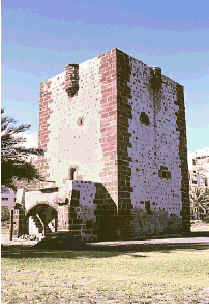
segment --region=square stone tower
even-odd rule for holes
[[[149,67],[141,61],[131,57],[116,48],[106,53],[80,64],[70,64],[66,66],[64,71],[45,82],[41,83],[39,110],[39,147],[45,151],[45,161],[42,167],[42,171],[49,181],[54,181],[58,187],[62,187],[66,180],[85,181],[102,184],[108,194],[97,200],[102,200],[104,207],[111,198],[117,208],[117,215],[120,219],[118,227],[124,227],[127,218],[135,229],[139,222],[144,229],[154,234],[156,230],[151,228],[163,226],[166,217],[167,221],[166,227],[171,222],[175,232],[179,227],[179,220],[183,226],[183,230],[189,230],[189,212],[187,150],[184,99],[183,86],[161,74],[161,69],[156,67]]]

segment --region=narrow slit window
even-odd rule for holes
[[[70,180],[74,180],[75,178],[75,176],[76,168],[70,168],[69,174],[69,178]]]
[[[145,201],[145,208],[148,214],[151,214],[150,201]]]

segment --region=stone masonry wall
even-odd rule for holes
[[[181,167],[181,188],[182,202],[182,206],[183,230],[187,232],[188,231],[190,230],[190,213],[189,192],[189,185],[188,172],[187,151],[186,126],[185,116],[184,95],[183,87],[181,85],[177,84],[176,89],[177,93],[177,97],[175,103],[176,104],[177,104],[179,108],[177,113],[176,114],[177,120],[176,120],[178,128],[179,136],[179,154],[181,162],[180,169]]]
[[[108,204],[109,193],[117,206],[118,202],[118,176],[117,153],[117,93],[116,70],[116,49],[115,49],[100,56],[99,55],[100,62],[99,73],[100,77],[101,93],[100,105],[101,104],[100,138],[99,140],[101,144],[103,162],[102,169],[100,173],[100,179],[97,181],[103,183],[107,191],[103,204]]]
[[[47,146],[46,156],[49,166],[49,180],[54,180],[59,185],[63,184],[63,179],[68,179],[70,168],[76,168],[75,179],[82,180],[98,181],[102,165],[102,150],[99,142],[100,134],[100,88],[98,72],[99,68],[99,62],[96,58],[79,65],[79,90],[75,95],[69,96],[66,90],[66,76],[64,72],[50,79],[50,93],[52,101],[49,105],[50,116],[48,120],[48,128],[49,132]]]
[[[133,207],[131,200],[131,196],[133,189],[130,183],[131,171],[129,164],[131,159],[128,153],[128,150],[131,145],[129,138],[130,138],[129,129],[129,122],[131,118],[132,110],[131,104],[128,102],[131,97],[131,91],[128,85],[130,78],[131,68],[129,62],[129,56],[122,52],[117,49],[117,101],[118,107],[117,134],[118,152],[117,150],[118,164],[118,215],[117,220],[118,232],[119,238],[125,239],[134,238],[136,237],[135,230],[133,231],[130,225],[132,218],[131,212]]]
[[[40,111],[40,134],[39,139],[40,147],[46,151],[45,155],[49,165],[49,180],[55,180],[58,184],[62,184],[63,179],[69,178],[69,170],[71,166],[76,168],[75,179],[102,182],[106,182],[112,185],[112,180],[115,180],[116,168],[112,155],[116,154],[116,99],[115,73],[114,62],[114,54],[108,53],[103,56],[90,60],[79,65],[79,89],[74,95],[68,93],[71,84],[65,74],[69,75],[69,64],[64,72],[41,84]],[[115,174],[112,173],[113,165],[114,169]]]
[[[45,175],[48,180],[56,182],[58,186],[62,184],[64,179],[69,179],[70,168],[76,169],[73,179],[99,182],[103,183],[107,191],[106,195],[98,202],[101,206],[106,204],[110,197],[117,204],[118,197],[117,190],[118,181],[117,152],[117,109],[116,74],[116,50],[114,50],[79,65],[67,65],[65,71],[47,81],[41,84],[40,107],[40,114],[39,124],[40,128],[39,137],[39,147],[45,150],[45,155],[41,163],[42,173],[45,168]],[[75,83],[75,90],[70,89]]]
[[[159,83],[156,88],[152,83],[153,73],[153,69],[149,67],[139,60],[129,57],[125,54],[118,52],[118,65],[119,69],[118,76],[118,129],[119,133],[118,142],[118,151],[119,161],[122,160],[123,164],[119,163],[119,187],[125,185],[129,188],[125,194],[123,186],[119,193],[119,207],[126,203],[128,208],[130,203],[133,208],[130,212],[132,219],[132,223],[139,235],[144,233],[151,234],[166,231],[176,231],[181,229],[182,202],[183,200],[183,212],[186,208],[184,202],[188,204],[187,197],[187,174],[185,117],[183,105],[183,101],[179,102],[179,85],[167,77],[162,76]],[[121,140],[123,138],[122,149],[120,147]],[[124,116],[122,116],[120,109],[124,111]]]
[[[39,116],[39,147],[45,151],[40,167],[49,181],[54,181],[60,189],[68,179],[77,180],[78,186],[81,181],[88,181],[95,184],[96,190],[91,209],[96,217],[91,217],[100,227],[104,227],[104,231],[113,230],[117,231],[116,235],[121,237],[155,233],[181,230],[182,214],[184,230],[189,230],[188,184],[186,150],[186,134],[183,92],[183,87],[162,74],[160,68],[152,68],[120,51],[114,48],[113,50],[80,64],[70,64],[66,66],[65,71],[41,84]]]
[[[25,209],[26,219],[29,219],[29,234],[35,234],[39,231],[33,220],[38,212],[37,207],[41,206],[44,207],[50,207],[57,212],[57,217],[58,231],[63,230],[68,231],[77,229],[81,230],[81,235],[84,240],[97,240],[97,238],[104,239],[112,236],[112,227],[109,221],[109,216],[114,216],[115,210],[114,208],[115,204],[107,195],[107,191],[101,183],[96,183],[89,181],[78,181],[66,180],[62,186],[58,187],[43,188],[43,189],[25,192],[24,195]],[[106,198],[106,207],[100,204],[101,198]],[[103,230],[105,226],[106,230]]]
[[[131,90],[131,99],[129,100],[132,110],[132,117],[129,123],[129,130],[131,147],[128,148],[128,154],[131,159],[130,163],[131,173],[131,185],[133,189],[132,198],[132,203],[134,207],[140,207],[145,208],[145,202],[150,200],[150,206],[151,210],[166,209],[169,214],[175,214],[180,216],[181,206],[181,179],[180,158],[178,149],[179,135],[177,130],[176,117],[175,112],[178,112],[178,107],[174,102],[176,99],[176,84],[164,76],[162,79],[162,85],[156,101],[153,90],[150,85],[150,68],[141,62],[136,60],[130,59],[131,73],[129,85]],[[172,176],[168,178],[160,178],[159,171],[161,167],[167,167]],[[141,113],[145,113],[149,119],[148,124],[143,123],[140,119]]]

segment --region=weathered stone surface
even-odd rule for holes
[[[38,166],[48,181],[54,185],[51,191],[44,191],[44,182],[38,189],[26,192],[25,197],[26,218],[29,210],[40,204],[47,204],[57,211],[57,225],[56,230],[78,231],[86,240],[127,238],[136,239],[142,236],[189,229],[188,175],[185,118],[183,94],[183,87],[162,74],[160,68],[150,68],[141,61],[133,58],[114,48],[113,50],[80,64],[67,65],[64,72],[41,84],[39,114],[39,147],[45,150],[45,154]]]

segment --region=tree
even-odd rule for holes
[[[27,148],[23,146],[26,140],[21,134],[30,128],[30,124],[22,124],[18,126],[16,121],[12,118],[5,116],[4,111],[5,110],[1,110],[1,132],[2,130],[1,139],[1,145],[2,155],[1,164],[2,172],[1,185],[7,186],[15,189],[15,180],[24,180],[31,181],[35,179],[42,180],[42,179],[37,170],[34,166],[28,159],[31,154],[36,155],[42,155],[42,150],[34,148]]]
[[[209,189],[207,188],[197,188],[195,192],[191,194],[190,193],[191,207],[191,214],[193,214],[194,215],[196,219],[208,220],[209,218]]]

